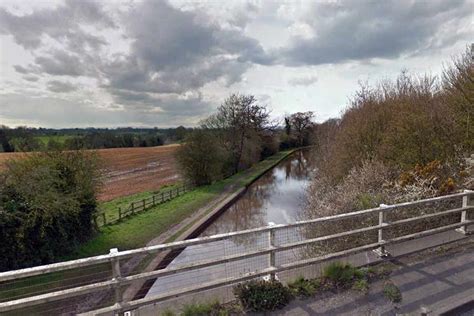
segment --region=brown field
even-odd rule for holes
[[[179,145],[174,144],[165,146],[138,148],[125,148],[103,149],[97,150],[98,154],[103,158],[105,166],[104,179],[104,186],[99,196],[99,200],[104,201],[110,200],[118,197],[128,195],[145,191],[156,190],[166,184],[176,182],[179,178],[174,158],[174,154]],[[24,153],[0,153],[0,169],[5,162],[9,159],[16,159],[25,155]]]

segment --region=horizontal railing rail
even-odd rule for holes
[[[115,293],[115,304],[92,311],[91,313],[121,312],[152,303],[163,301],[170,298],[246,281],[258,277],[268,275],[273,279],[278,272],[290,270],[368,250],[376,250],[381,257],[387,254],[385,246],[442,232],[457,229],[462,233],[468,233],[468,226],[474,224],[474,220],[468,219],[468,212],[474,210],[472,203],[474,191],[465,191],[460,193],[416,201],[391,205],[385,205],[375,208],[287,224],[281,224],[187,240],[123,251],[111,250],[110,254],[0,273],[0,283],[67,270],[84,268],[100,264],[111,263],[112,276],[107,280],[31,296],[0,303],[0,313],[105,290]],[[120,264],[122,260],[145,254],[153,254],[164,251],[181,250],[188,247],[207,244],[239,237],[244,237],[255,233],[268,235],[268,244],[260,249],[222,256],[218,258],[206,259],[180,266],[122,276]],[[124,301],[121,287],[137,281],[145,281],[247,259],[255,258],[268,255],[268,266],[255,271],[199,284],[136,300]],[[283,243],[277,245],[275,241],[276,232],[286,229],[308,225],[332,222],[372,214],[378,214],[377,224],[317,237]],[[278,253],[336,239],[374,231],[378,232],[377,242],[327,254],[278,265],[275,258]],[[391,221],[387,221],[386,214],[392,211],[419,205],[461,199],[461,207]],[[386,239],[385,230],[393,227],[456,214],[460,215],[460,221],[401,236]]]

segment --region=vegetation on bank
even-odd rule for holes
[[[452,193],[459,189],[469,188],[464,156],[474,152],[473,133],[474,127],[474,106],[474,62],[467,51],[448,67],[442,77],[412,76],[404,72],[394,81],[385,80],[375,86],[363,85],[353,98],[340,119],[328,121],[315,127],[315,132],[317,175],[312,182],[308,195],[307,217],[313,218],[377,207],[381,204],[391,204],[422,199]],[[451,215],[389,229],[389,236],[395,237],[460,221],[458,215]],[[332,243],[317,245],[313,251],[322,252],[340,250],[376,240],[376,233],[366,233],[355,236],[341,238]],[[377,219],[372,216],[352,221],[340,221],[317,229],[320,234],[327,234],[374,224]],[[404,218],[406,212],[410,212],[411,216],[426,214],[449,209],[449,205],[439,203],[431,206],[420,206],[391,214],[389,221]],[[455,205],[460,205],[460,200],[451,202],[451,209]]]
[[[91,237],[94,231],[92,220],[97,208],[96,193],[100,185],[99,174],[99,161],[93,153],[81,151],[55,152],[30,155],[24,159],[8,162],[4,171],[0,175],[0,239],[2,243],[0,250],[0,271],[8,270],[30,266],[49,263],[58,259]]]
[[[205,185],[224,178],[243,170],[247,169],[259,161],[276,153],[280,149],[309,145],[311,132],[314,125],[312,112],[296,113],[285,118],[285,126],[284,130],[277,128],[278,124],[270,119],[270,111],[267,106],[260,104],[253,95],[233,94],[226,99],[213,115],[202,121],[200,127],[192,131],[186,139],[184,144],[178,149],[176,157],[184,178],[196,185]]]
[[[172,200],[145,211],[132,216],[125,220],[112,225],[101,227],[97,235],[79,247],[73,256],[67,257],[70,259],[90,256],[108,253],[109,249],[116,248],[123,250],[145,246],[147,242],[160,235],[174,225],[180,222],[204,206],[224,192],[230,185],[235,191],[247,185],[264,173],[290,154],[293,151],[282,151],[260,162],[251,168],[209,185],[198,187]]]

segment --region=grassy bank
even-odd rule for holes
[[[216,198],[230,186],[236,190],[249,184],[268,170],[277,164],[283,159],[293,152],[293,150],[280,152],[260,162],[251,168],[234,175],[224,180],[218,181],[211,185],[199,187],[174,199],[143,212],[130,217],[123,221],[113,225],[102,227],[96,237],[82,245],[74,255],[74,258],[90,256],[107,253],[112,248],[119,248],[119,250],[123,250],[145,246],[147,242],[161,234]]]
[[[102,202],[99,203],[99,213],[105,213],[106,218],[108,223],[117,220],[119,217],[118,209],[119,207],[124,210],[128,208],[132,202],[138,202],[144,199],[148,199],[155,195],[163,193],[161,192],[167,193],[171,190],[176,188],[182,184],[180,183],[177,183],[169,185],[165,185],[158,190],[152,191],[147,191],[125,196],[114,199],[110,201]]]

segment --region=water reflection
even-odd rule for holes
[[[266,226],[270,221],[277,224],[293,222],[302,218],[304,207],[304,196],[311,177],[313,168],[308,150],[303,150],[295,153],[280,163],[249,187],[242,197],[235,203],[200,235],[206,236]],[[157,279],[146,296],[156,295],[171,290],[211,281],[219,278],[234,277],[248,272],[267,267],[268,261],[267,256],[262,256],[203,269],[191,271]],[[259,234],[202,245],[188,247],[170,263],[169,267],[176,267],[195,262],[261,249],[268,245],[268,233]],[[282,242],[287,242],[301,239],[301,234],[293,231],[291,237],[288,231],[283,230],[277,234],[276,238]],[[298,255],[293,251],[287,254],[292,258]]]
[[[208,236],[216,234],[265,226],[270,222],[278,223],[287,223],[292,222],[299,218],[303,210],[304,198],[306,187],[308,186],[312,171],[311,161],[308,157],[310,153],[307,149],[295,153],[283,161],[253,184],[249,188],[243,196],[209,227],[203,232],[202,236]]]

